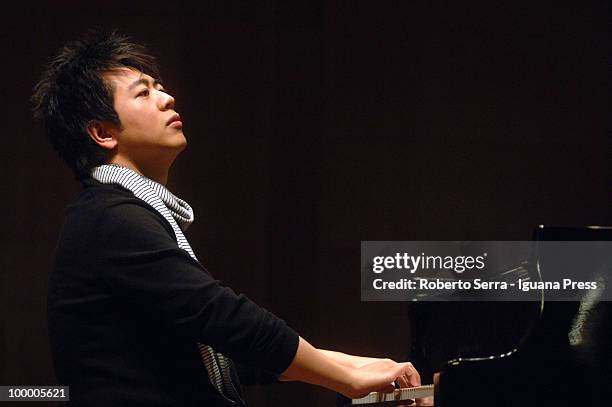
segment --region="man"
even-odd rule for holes
[[[35,116],[43,121],[50,141],[84,186],[83,192],[68,209],[57,246],[54,266],[49,280],[48,319],[51,348],[59,382],[70,386],[71,401],[78,406],[139,406],[244,405],[239,378],[257,382],[276,380],[298,380],[326,387],[350,397],[360,397],[371,391],[392,391],[394,383],[403,387],[420,385],[419,375],[411,364],[348,355],[314,348],[279,318],[214,279],[199,262],[183,233],[193,220],[192,208],[165,188],[170,166],[186,145],[181,118],[174,109],[175,100],[163,87],[156,64],[145,48],[116,33],[94,32],[83,40],[69,43],[54,57],[34,90]]]

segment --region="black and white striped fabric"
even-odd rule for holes
[[[107,164],[93,168],[91,174],[94,179],[105,184],[117,184],[129,190],[138,198],[149,204],[163,216],[170,224],[174,232],[178,246],[189,254],[193,259],[198,260],[183,233],[191,224],[194,219],[193,211],[188,203],[172,194],[169,190],[162,185],[137,173],[130,169],[114,164]],[[233,403],[244,404],[234,386],[231,378],[229,362],[222,354],[216,352],[208,345],[197,343],[202,360],[212,383],[222,395],[229,398]]]
[[[94,179],[102,183],[109,184],[117,184],[129,190],[138,198],[146,202],[158,211],[170,224],[174,232],[179,247],[187,251],[192,258],[197,259],[183,232],[190,226],[194,219],[193,211],[189,204],[174,195],[162,185],[141,175],[130,169],[114,164],[109,164],[96,167],[92,170],[91,174]]]

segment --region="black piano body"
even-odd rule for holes
[[[592,302],[585,308],[585,301],[548,301],[523,302],[419,302],[410,304],[409,316],[412,342],[407,357],[418,367],[422,378],[435,377],[435,407],[486,406],[597,406],[612,405],[612,314],[609,301]],[[535,241],[612,241],[612,228],[594,228],[537,227]],[[539,259],[541,267],[574,266],[577,258],[570,259]],[[590,258],[578,259],[582,274],[590,272]],[[572,341],[571,335],[580,337]]]

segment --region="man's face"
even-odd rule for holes
[[[171,162],[186,147],[186,140],[182,130],[182,123],[174,109],[175,102],[173,97],[164,90],[163,86],[152,77],[134,69],[123,68],[112,71],[104,76],[114,89],[114,106],[123,128],[114,130],[117,141],[117,155],[139,165],[146,166]]]

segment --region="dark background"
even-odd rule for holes
[[[457,2],[406,1],[400,2],[288,2],[278,1],[205,3],[195,8],[179,2],[111,5],[88,11],[77,3],[42,7],[0,17],[0,36],[3,46],[2,208],[4,216],[0,281],[0,384],[55,384],[45,320],[46,284],[56,238],[66,206],[81,189],[48,144],[40,126],[31,120],[29,95],[46,62],[65,42],[82,36],[88,28],[116,28],[148,46],[159,59],[165,83],[176,98],[189,145],[173,166],[168,187],[194,207],[197,219],[187,236],[202,262],[218,278],[280,316],[317,347],[405,360],[411,338],[405,303],[361,303],[359,288],[359,249],[361,240],[528,240],[536,224],[574,225],[611,224],[610,199],[609,74],[610,58],[609,13],[604,1],[518,5],[499,1]],[[333,393],[297,382],[248,390],[253,405],[333,405]]]

